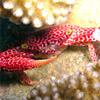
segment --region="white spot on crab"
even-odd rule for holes
[[[99,41],[100,41],[100,29],[98,28],[97,27],[93,33],[94,38]]]

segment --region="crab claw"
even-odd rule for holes
[[[18,71],[16,72],[18,76],[18,78],[22,84],[27,85],[32,85],[30,86],[35,85],[39,83],[37,81],[33,81],[26,75],[24,71]],[[55,57],[45,60],[35,60],[34,62],[30,63],[30,66],[35,67],[33,66],[37,67],[50,62],[56,59],[56,55]]]
[[[41,66],[50,62],[51,62],[56,59],[56,56],[53,57],[48,59],[40,60],[36,60],[28,58],[18,57],[11,57],[5,60],[2,68],[4,69],[2,70],[13,71],[21,71],[30,69]]]
[[[10,71],[15,71],[17,73],[18,77],[18,78],[22,84],[27,85],[34,85],[38,83],[39,82],[33,81],[25,74],[23,70],[25,70],[37,67],[48,63],[51,62],[56,59],[57,56],[55,56],[53,57],[48,59],[42,60],[35,60],[27,58],[19,57],[11,57],[7,59],[4,59],[6,60],[2,63],[4,63],[2,67],[4,71],[5,70]]]
[[[48,59],[42,60],[35,60],[34,62],[30,63],[30,66],[35,67],[33,66],[37,67],[48,63],[51,62],[57,58],[57,56],[55,56],[53,57]]]

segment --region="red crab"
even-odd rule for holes
[[[30,80],[24,72],[24,70],[25,70],[37,67],[50,62],[57,58],[56,57],[56,56],[53,57],[48,59],[42,60],[36,60],[32,59],[35,53],[45,53],[50,54],[54,53],[57,49],[64,46],[75,45],[79,45],[84,46],[84,45],[88,46],[90,54],[91,57],[93,62],[97,62],[97,58],[98,60],[96,53],[99,55],[100,55],[100,50],[95,46],[94,46],[93,42],[97,42],[100,41],[100,27],[96,28],[83,28],[79,26],[71,25],[65,25],[63,26],[55,26],[41,30],[35,33],[31,32],[31,35],[24,39],[21,45],[17,46],[0,53],[0,65],[1,69],[8,71],[14,71],[18,74],[19,80],[20,78],[21,83],[29,85],[33,85],[37,83]]]

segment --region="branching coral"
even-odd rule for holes
[[[9,20],[17,24],[24,23],[22,24],[27,24],[32,23],[34,27],[40,27],[44,25],[44,24],[47,25],[57,24],[62,23],[66,21],[67,21],[67,15],[71,10],[72,6],[75,2],[75,0],[0,0],[0,16],[5,17],[11,19]]]
[[[44,85],[36,85],[36,87],[35,88],[31,90],[31,98],[28,100],[100,100],[100,59],[97,64],[91,63],[89,63],[89,64],[85,66],[84,72],[78,72],[80,71],[75,72],[72,76],[70,76],[66,74],[62,74],[60,79],[55,81],[53,80],[50,82],[45,82]]]

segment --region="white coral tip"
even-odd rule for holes
[[[94,38],[99,41],[100,41],[100,29],[98,28],[97,27],[93,33]]]

